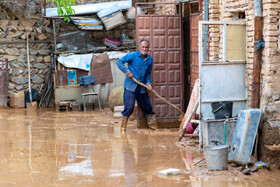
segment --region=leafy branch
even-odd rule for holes
[[[69,14],[70,15],[75,14],[75,10],[74,9],[73,10],[71,6],[75,5],[75,0],[46,0],[49,2],[51,1],[53,5],[55,3],[57,6],[57,11],[58,15],[62,15],[64,20],[65,21],[70,22]]]

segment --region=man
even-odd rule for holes
[[[132,80],[132,76],[133,77],[140,82],[148,86],[148,90],[150,91],[152,90],[151,81],[150,76],[151,78],[151,74],[153,62],[152,56],[148,55],[149,45],[149,40],[142,39],[139,43],[140,50],[135,52],[131,52],[122,58],[117,61],[117,65],[121,71],[126,74],[126,78],[124,84],[125,89],[124,94],[124,110],[122,113],[123,117],[122,118],[122,123],[121,127],[123,131],[126,131],[128,118],[133,112],[135,104],[135,100],[137,100],[139,107],[142,109],[146,116],[149,127],[153,129],[157,129],[157,126],[155,118],[155,113],[153,112],[151,104],[147,93],[146,88],[142,87]],[[123,64],[128,63],[128,68]]]

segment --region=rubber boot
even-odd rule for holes
[[[128,119],[128,116],[123,116],[122,118],[121,125],[121,129],[122,131],[126,131]]]
[[[155,114],[147,114],[146,116],[148,125],[149,127],[150,128],[154,130],[158,129],[157,121],[156,118]]]

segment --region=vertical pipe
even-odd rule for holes
[[[27,49],[27,54],[28,68],[28,87],[30,100],[30,104],[32,101],[32,97],[31,86],[31,82],[30,78],[31,80],[30,65],[29,50],[29,34],[26,34],[27,43],[27,47],[26,51]]]
[[[53,25],[53,33],[54,41],[54,45],[55,53],[57,53],[57,49],[56,40],[56,31],[55,27],[56,29],[55,23],[55,19],[52,19]]]
[[[44,17],[46,17],[46,0],[44,0]]]
[[[208,25],[204,25],[204,32],[203,37],[204,35],[203,43],[204,41],[203,46],[203,61],[207,61],[207,49],[208,37],[208,33],[209,27]],[[208,21],[209,19],[209,0],[205,0],[203,1],[204,11],[204,21]]]
[[[198,36],[199,43],[198,45],[199,47],[199,79],[200,81],[201,79],[201,72],[200,74],[202,63],[203,58],[202,43],[202,28],[203,24],[199,21],[199,26],[198,24],[199,28],[198,28],[199,30],[198,34],[199,38]],[[203,140],[202,125],[203,123],[200,119],[199,128],[199,149],[202,150],[203,146]],[[201,112],[201,93],[199,90],[199,115]],[[199,81],[199,87],[201,87],[201,82]],[[201,88],[200,89],[201,91]]]
[[[261,64],[261,53],[262,53],[261,49],[256,47],[257,42],[262,38],[262,30],[263,24],[262,26],[263,17],[261,16],[262,12],[261,8],[262,4],[261,0],[255,0],[254,9],[255,7],[255,12],[254,27],[255,31],[254,38],[254,42],[255,46],[254,49],[253,68],[253,75],[251,87],[252,94],[251,95],[251,102],[250,107],[253,108],[259,108],[260,100],[260,84]]]
[[[55,19],[52,19],[53,25],[53,30],[54,42],[54,46],[55,52],[53,56],[53,61],[55,71],[56,69],[56,62],[57,48],[56,36],[56,32]]]

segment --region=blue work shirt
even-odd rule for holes
[[[140,50],[135,52],[131,52],[126,55],[122,58],[117,61],[116,63],[119,69],[126,74],[130,72],[132,73],[134,78],[140,82],[147,85],[147,84],[151,84],[151,74],[153,62],[153,60],[151,56],[147,54],[145,59],[144,60],[141,56]],[[131,78],[126,77],[124,84],[125,89],[129,90],[130,91],[135,92],[137,85],[136,81],[135,83]],[[146,88],[145,88],[141,86],[141,93],[146,93]],[[123,64],[127,63],[129,67],[127,67]]]

